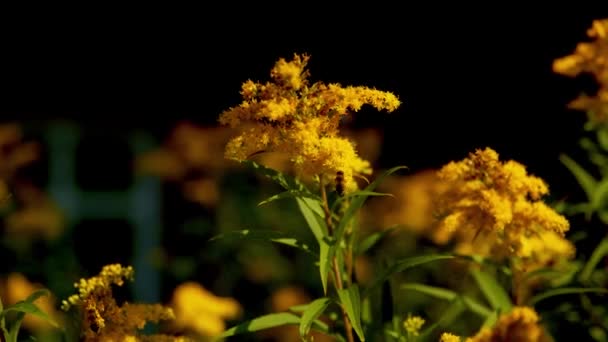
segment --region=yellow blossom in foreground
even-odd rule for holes
[[[461,340],[459,336],[454,335],[450,333],[442,333],[441,337],[440,338],[440,342],[460,342]]]
[[[608,19],[593,20],[592,26],[587,33],[589,37],[593,39],[591,42],[582,42],[578,44],[573,54],[555,60],[553,64],[553,70],[557,73],[572,77],[582,73],[590,73],[595,77],[599,85],[599,90],[595,96],[582,95],[568,105],[572,108],[589,112],[589,118],[592,122],[601,123],[608,121]]]
[[[524,166],[514,161],[501,162],[497,153],[489,148],[477,150],[462,161],[449,163],[438,172],[439,179],[446,183],[446,189],[439,194],[436,200],[436,213],[440,219],[436,228],[443,237],[442,244],[452,239],[457,242],[457,251],[464,253],[475,253],[500,258],[510,256],[542,258],[543,246],[542,240],[532,243],[534,238],[546,232],[552,232],[562,237],[569,228],[569,222],[541,201],[541,197],[548,193],[548,187],[541,179],[527,174]]]
[[[225,329],[225,320],[238,318],[242,310],[240,304],[235,300],[231,298],[218,297],[204,288],[200,284],[193,282],[187,282],[180,285],[174,290],[172,302],[172,307],[175,313],[175,324],[178,328],[191,330],[202,336],[213,337],[222,333]]]
[[[243,83],[241,91],[244,100],[239,106],[228,109],[221,114],[219,120],[221,124],[240,129],[241,133],[232,139],[226,146],[225,156],[229,159],[241,161],[261,152],[279,152],[288,155],[300,177],[305,178],[320,176],[325,184],[331,182],[339,170],[344,173],[346,192],[358,188],[352,177],[358,174],[371,174],[370,163],[358,157],[353,141],[340,136],[338,128],[342,117],[360,110],[364,104],[368,104],[380,110],[394,111],[401,103],[394,94],[364,87],[343,87],[338,84],[326,84],[318,82],[309,85],[306,67],[309,57],[296,54],[291,62],[281,58],[270,72],[273,81],[263,84],[250,81]]]
[[[10,273],[7,277],[2,291],[0,296],[5,306],[12,305],[20,301],[25,299],[34,292],[44,287],[40,285],[31,283],[22,273]],[[51,296],[41,296],[33,302],[38,308],[56,321],[61,319],[60,312],[56,311],[55,304],[56,299],[51,293]],[[33,315],[26,315],[23,321],[23,326],[34,331],[44,330],[53,327],[48,321]]]
[[[112,294],[112,285],[120,286],[124,285],[125,280],[132,280],[135,272],[131,266],[124,267],[119,264],[111,264],[103,267],[99,275],[86,279],[82,279],[74,285],[78,290],[78,294],[72,296],[62,302],[62,308],[67,311],[74,306],[78,306],[82,313],[83,320],[82,335],[85,341],[121,341],[136,336],[138,330],[142,329],[147,321],[156,323],[162,320],[170,320],[175,318],[173,312],[170,308],[155,304],[134,304],[126,302],[119,306]]]
[[[418,316],[408,316],[408,317],[404,322],[403,324],[406,331],[410,334],[414,336],[418,336],[421,328],[424,324],[425,320]]]
[[[505,314],[500,317],[492,329],[485,328],[478,332],[474,337],[466,339],[466,342],[494,342],[499,341],[538,342],[545,341],[546,336],[542,328],[539,324],[539,318],[536,312],[531,307],[516,307],[509,313]]]

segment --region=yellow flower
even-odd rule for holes
[[[134,165],[135,171],[139,174],[159,176],[168,181],[179,183],[183,190],[186,198],[207,207],[212,208],[216,205],[220,194],[219,191],[218,180],[224,173],[227,168],[232,167],[224,158],[217,157],[223,154],[227,142],[232,134],[232,129],[223,127],[200,127],[187,122],[181,122],[172,131],[166,142],[160,147],[137,156]]]
[[[242,161],[260,152],[278,152],[286,154],[294,165],[296,173],[304,179],[310,179],[314,176],[321,176],[324,184],[330,183],[338,171],[343,171],[346,191],[351,191],[358,188],[353,178],[356,174],[371,174],[370,163],[358,157],[353,141],[340,136],[338,128],[342,117],[351,112],[359,111],[364,104],[368,104],[380,110],[394,111],[401,103],[394,94],[364,87],[342,87],[338,84],[326,84],[319,82],[310,85],[307,79],[308,72],[305,68],[310,58],[306,55],[301,56],[296,54],[291,62],[281,58],[270,72],[273,81],[263,84],[247,81],[242,86],[241,93],[244,101],[238,106],[229,109],[220,114],[219,123],[240,129],[240,134],[230,140],[226,147],[225,156],[229,159]]]
[[[599,84],[599,90],[595,96],[590,96],[584,95],[580,96],[568,105],[572,108],[588,112],[590,120],[595,123],[604,123],[608,118],[608,34],[608,19],[593,20],[592,27],[588,30],[587,35],[594,40],[590,42],[583,42],[578,44],[573,54],[555,60],[553,64],[553,71],[567,76],[574,77],[582,73],[589,73],[593,75]]]
[[[466,339],[466,342],[483,342],[506,341],[531,342],[539,342],[544,341],[545,334],[542,328],[539,324],[539,318],[536,312],[531,307],[515,307],[510,313],[504,314],[500,317],[492,329],[485,328],[478,332],[474,337]]]
[[[175,323],[178,327],[183,328],[190,329],[202,336],[213,337],[222,333],[225,329],[225,320],[238,318],[242,310],[238,302],[231,298],[218,297],[204,288],[200,284],[193,282],[187,282],[180,285],[174,290],[172,302],[172,307],[175,313]]]
[[[500,162],[497,151],[487,148],[473,152],[462,161],[449,163],[438,172],[438,177],[446,183],[446,188],[438,194],[436,210],[440,219],[436,228],[436,241],[443,243],[454,238],[457,243],[456,250],[460,252],[490,255],[498,259],[509,256],[531,256],[542,255],[541,249],[542,243],[534,245],[526,242],[529,238],[551,231],[562,237],[569,228],[568,221],[540,200],[542,196],[548,193],[548,187],[541,179],[527,174],[524,166],[514,161]],[[530,250],[535,245],[536,252]]]
[[[83,322],[82,334],[85,341],[116,341],[137,336],[137,331],[143,328],[146,322],[158,322],[162,320],[170,320],[175,318],[172,309],[156,304],[133,304],[126,302],[119,306],[112,294],[112,285],[122,286],[126,280],[132,280],[135,272],[131,266],[124,267],[119,264],[112,264],[103,267],[99,275],[86,279],[82,279],[73,285],[77,288],[78,292],[62,302],[62,309],[67,310],[76,305],[82,312]]]
[[[424,325],[425,321],[424,319],[418,316],[408,316],[408,318],[403,322],[404,327],[408,333],[414,336],[418,336],[421,328]]]

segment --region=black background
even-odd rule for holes
[[[202,124],[214,124],[221,111],[239,103],[240,84],[247,79],[267,81],[271,67],[279,57],[289,58],[295,53],[310,53],[311,79],[353,85],[364,85],[395,92],[404,103],[395,113],[387,114],[365,109],[358,114],[354,125],[379,127],[385,131],[385,145],[380,163],[385,167],[401,164],[409,165],[413,170],[439,166],[450,160],[462,158],[473,149],[488,146],[498,151],[504,159],[516,159],[527,165],[530,171],[548,180],[552,188],[563,192],[577,185],[557,159],[560,152],[579,154],[576,144],[583,133],[584,113],[567,110],[565,105],[583,91],[595,91],[591,77],[572,79],[554,74],[551,69],[552,60],[573,52],[577,42],[584,40],[593,19],[605,17],[608,11],[597,6],[560,7],[550,10],[525,6],[470,6],[361,4],[332,8],[296,3],[264,9],[254,4],[229,4],[223,8],[143,8],[121,12],[107,9],[75,15],[68,19],[26,18],[15,26],[9,26],[2,35],[4,62],[0,64],[1,112],[3,119],[33,122],[42,126],[51,120],[68,119],[101,132],[143,129],[163,137],[177,121],[185,119]]]

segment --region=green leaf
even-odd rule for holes
[[[326,309],[329,305],[331,301],[328,297],[324,297],[315,300],[311,302],[303,313],[300,322],[299,330],[300,336],[304,339],[308,335],[310,330],[313,323]]]
[[[393,194],[387,193],[382,193],[371,191],[363,190],[359,190],[361,191],[355,191],[337,199],[333,204],[332,207],[332,213],[337,208],[338,208],[341,203],[345,201],[353,198],[362,196],[365,197],[380,197],[384,196],[395,197]]]
[[[561,154],[559,158],[562,163],[567,167],[574,176],[586,194],[589,200],[591,201],[597,185],[597,182],[591,174],[590,174],[575,161],[565,154]]]
[[[355,254],[360,255],[364,254],[366,252],[380,241],[387,235],[395,230],[396,226],[392,226],[382,231],[374,233],[368,236],[359,243],[355,251]]]
[[[316,200],[319,200],[319,197],[314,195],[311,193],[307,191],[297,190],[287,190],[283,192],[275,195],[274,195],[259,203],[258,206],[261,206],[270,203],[274,201],[288,198],[303,197],[309,197]]]
[[[596,131],[597,133],[597,140],[600,146],[604,151],[608,151],[608,132],[602,125],[602,128],[601,128]]]
[[[608,237],[605,237],[598,245],[594,250],[591,255],[589,259],[583,268],[579,276],[579,280],[584,283],[589,280],[598,263],[601,261],[604,256],[608,255]]]
[[[600,181],[597,185],[593,193],[591,204],[592,209],[597,211],[605,207],[605,201],[608,194],[608,177]]]
[[[0,313],[0,319],[4,322],[6,314],[11,311],[18,312],[12,323],[11,327],[10,327],[7,332],[5,326],[3,329],[7,342],[17,342],[21,324],[26,314],[30,314],[36,316],[45,320],[54,327],[58,328],[59,326],[48,314],[38,308],[33,302],[42,296],[50,295],[50,292],[46,289],[41,289],[32,293],[25,299],[5,308]]]
[[[350,221],[362,206],[366,199],[367,199],[368,195],[362,195],[360,196],[356,196],[351,202],[344,214],[341,218],[335,231],[335,237],[337,241],[341,241],[346,227]],[[399,170],[408,168],[404,166],[398,166],[388,170],[378,177],[363,190],[362,193],[373,193],[373,191],[386,177],[395,172]]]
[[[500,315],[500,310],[494,310],[491,314],[487,316],[486,320],[482,323],[482,327],[486,328],[490,328],[494,326]]]
[[[208,241],[213,241],[222,239],[225,240],[244,239],[251,240],[256,240],[272,242],[289,246],[302,250],[318,258],[318,252],[314,250],[306,244],[301,242],[294,238],[286,236],[285,232],[269,230],[240,230],[220,234],[213,237]]]
[[[330,263],[333,256],[332,250],[327,235],[327,229],[322,216],[323,211],[319,202],[308,198],[303,198],[297,197],[296,199],[298,206],[306,221],[311,231],[315,237],[319,245],[319,271],[324,293],[327,294],[327,287],[328,277],[330,270]]]
[[[30,314],[36,316],[45,320],[55,327],[58,327],[58,324],[46,313],[38,308],[33,302],[39,298],[43,296],[50,296],[50,291],[46,289],[41,289],[36,291],[31,294],[25,299],[5,308],[0,314],[0,318],[4,318],[7,313],[12,311],[21,313],[26,314]]]
[[[272,180],[278,184],[282,187],[287,190],[294,190],[307,191],[307,188],[303,184],[293,177],[282,173],[276,170],[267,167],[257,163],[251,160],[246,160],[241,162],[241,163],[259,173]]]
[[[502,286],[498,283],[494,277],[483,271],[478,269],[474,269],[470,272],[493,309],[498,310],[502,312],[506,312],[510,311],[512,307],[512,303],[508,294]]]
[[[492,312],[489,308],[470,297],[463,295],[461,295],[454,291],[448,289],[416,283],[401,284],[401,289],[410,290],[425,294],[438,299],[449,301],[453,301],[459,297],[462,302],[466,307],[466,308],[484,318],[491,314]]]
[[[369,294],[372,290],[386,281],[392,274],[403,271],[409,268],[417,266],[423,264],[435,261],[448,259],[452,259],[455,257],[452,255],[447,255],[433,254],[431,255],[426,255],[420,256],[410,257],[397,261],[390,266],[376,278],[372,284],[364,291],[364,296],[370,295]]]
[[[227,337],[234,336],[239,334],[248,333],[285,325],[296,325],[300,324],[300,317],[291,313],[284,312],[282,313],[275,313],[262,316],[253,319],[237,325],[227,330],[220,335],[217,339],[222,339]],[[313,324],[313,329],[328,333],[330,328],[323,322],[316,320]]]
[[[608,289],[602,288],[560,288],[556,289],[552,289],[544,292],[533,297],[529,301],[529,305],[532,306],[545,299],[559,295],[572,294],[592,293],[596,293],[603,294],[608,293]]]
[[[346,289],[338,289],[338,295],[341,303],[355,331],[359,337],[360,341],[365,341],[365,337],[363,333],[361,322],[361,301],[358,287],[356,284]]]
[[[466,308],[461,298],[457,297],[451,300],[447,309],[443,311],[441,317],[438,321],[421,331],[419,338],[421,340],[426,340],[431,333],[436,329],[440,327],[444,329],[450,326],[453,321],[464,312]]]

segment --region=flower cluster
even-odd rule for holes
[[[492,256],[498,258],[513,256],[525,259],[548,258],[547,252],[571,254],[573,249],[563,236],[569,228],[569,222],[540,200],[548,192],[548,188],[542,179],[527,174],[525,167],[514,161],[501,162],[497,153],[489,147],[470,154],[468,158],[458,162],[451,162],[438,171],[438,178],[446,183],[446,188],[436,198],[437,214],[439,218],[436,235],[439,242],[446,242],[452,238],[458,242],[457,251]],[[561,242],[554,247],[547,246],[547,238]]]
[[[82,334],[85,341],[112,341],[134,339],[137,335],[137,331],[144,328],[146,322],[157,322],[174,318],[173,311],[169,308],[156,304],[133,304],[126,302],[119,306],[112,294],[112,285],[122,286],[126,280],[132,280],[135,272],[131,266],[124,267],[119,264],[111,264],[103,267],[99,275],[86,279],[82,279],[73,285],[78,289],[78,294],[73,295],[62,302],[62,309],[68,311],[72,306],[77,306],[82,310],[83,324]],[[159,336],[160,340],[164,340],[164,336]]]
[[[579,110],[588,111],[589,118],[592,123],[605,123],[608,119],[608,19],[594,20],[592,26],[587,32],[588,36],[594,40],[591,42],[583,42],[578,44],[573,54],[555,60],[553,66],[554,71],[561,74],[572,77],[582,73],[589,73],[593,75],[599,84],[599,90],[595,96],[582,95],[570,103],[570,107]]]
[[[308,80],[309,72],[305,69],[310,56],[296,54],[291,62],[281,58],[271,71],[272,82],[261,84],[250,80],[243,83],[241,91],[243,101],[239,106],[228,109],[221,114],[219,120],[221,124],[240,129],[241,133],[227,144],[225,154],[227,158],[241,161],[261,152],[278,152],[288,155],[298,175],[304,179],[319,175],[326,184],[333,179],[338,171],[343,171],[346,191],[351,191],[357,188],[353,175],[371,174],[370,162],[360,158],[352,141],[339,135],[338,127],[342,119],[351,112],[359,111],[364,104],[368,104],[380,110],[394,111],[401,103],[394,94],[364,87],[343,87],[338,84],[325,84],[321,82],[309,84]]]
[[[523,306],[514,308],[508,313],[501,315],[492,328],[483,328],[474,336],[463,340],[466,342],[483,342],[506,341],[531,342],[549,341],[548,337],[543,328],[539,323],[539,317],[535,310],[530,307]],[[440,342],[460,342],[461,338],[459,336],[449,333],[443,333],[440,338]]]

